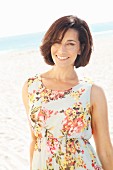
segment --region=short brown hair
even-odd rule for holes
[[[59,37],[61,37],[60,41],[62,40],[66,32],[69,28],[76,29],[74,30],[78,31],[80,44],[81,52],[81,54],[77,56],[74,66],[77,68],[82,66],[86,66],[89,62],[92,51],[93,42],[92,37],[88,24],[83,20],[77,17],[72,15],[67,15],[69,16],[64,16],[58,19],[53,23],[45,34],[41,44],[40,49],[41,54],[44,58],[45,62],[50,65],[54,65],[54,63],[51,54],[51,47]]]

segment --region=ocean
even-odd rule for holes
[[[39,46],[41,43],[44,33],[45,32],[36,32],[38,33],[33,33],[20,35],[14,36],[4,37],[0,38],[0,52],[5,52],[9,51],[22,50],[33,49],[37,50],[39,47]],[[102,36],[110,36],[112,35],[113,37],[113,20],[112,22],[100,23],[89,25],[90,28],[93,35],[96,36],[101,36],[102,39]]]

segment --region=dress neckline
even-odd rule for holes
[[[70,88],[64,90],[52,89],[46,87],[43,83],[42,79],[41,74],[39,74],[37,75],[38,79],[41,83],[42,88],[46,89],[47,91],[56,92],[67,92],[72,90],[80,86],[82,81],[84,80],[80,79],[78,83]]]

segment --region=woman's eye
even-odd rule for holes
[[[72,43],[68,43],[67,45],[75,46],[74,45],[76,44]]]

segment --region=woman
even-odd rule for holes
[[[83,20],[75,16],[69,15],[71,16],[65,16],[60,18],[53,23],[44,36],[40,49],[42,55],[46,63],[53,66],[52,68],[46,72],[34,76],[26,81],[23,87],[23,100],[29,120],[32,139],[30,147],[30,170],[76,170],[113,170],[113,150],[110,138],[108,123],[108,114],[106,98],[103,89],[99,86],[85,79],[80,80],[76,72],[76,68],[87,65],[90,59],[93,43],[91,34],[87,23]],[[97,154],[95,152],[89,141],[92,135],[92,133],[95,141]]]

